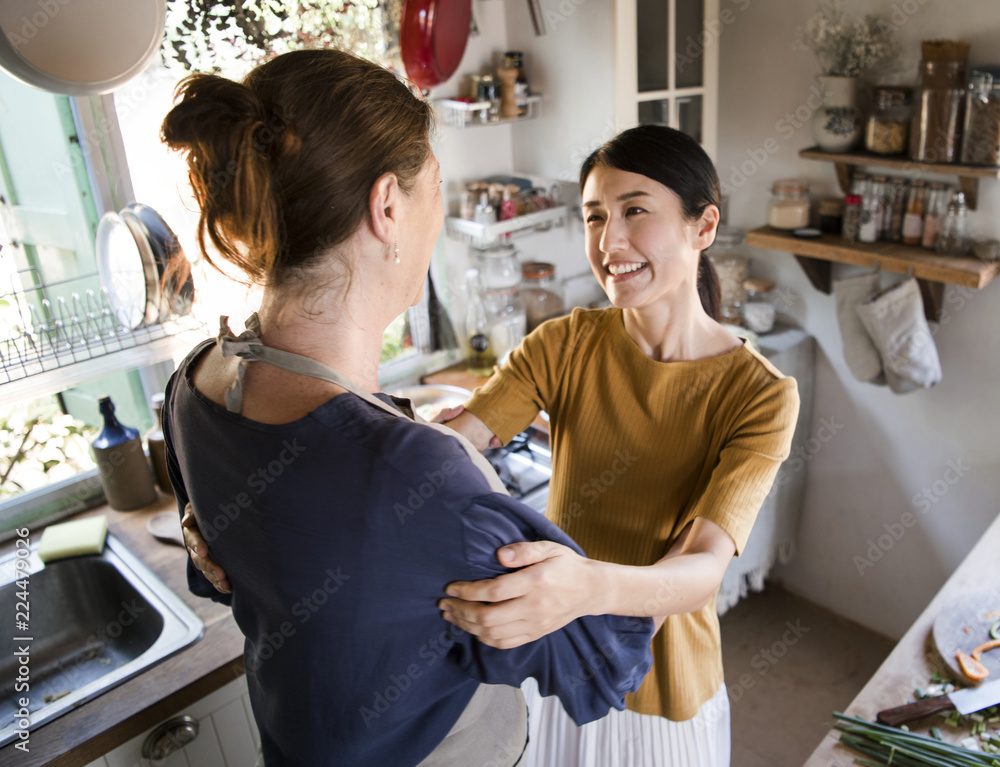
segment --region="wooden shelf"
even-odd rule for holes
[[[929,163],[910,159],[903,156],[885,156],[865,151],[856,151],[841,153],[826,152],[816,147],[800,150],[799,156],[805,159],[835,163],[840,186],[845,195],[849,190],[851,176],[857,166],[871,166],[899,170],[957,176],[960,187],[964,193],[970,210],[976,209],[978,198],[978,182],[979,178],[1000,179],[1000,166],[976,166],[947,163]]]
[[[898,273],[909,274],[921,279],[979,289],[989,283],[1000,271],[1000,262],[984,262],[975,258],[942,256],[923,248],[881,241],[874,243],[849,243],[839,236],[826,234],[814,239],[797,237],[786,231],[765,226],[750,231],[745,239],[748,245],[782,251],[824,260],[881,269]]]
[[[975,258],[943,256],[922,248],[887,242],[865,243],[849,243],[837,235],[824,234],[819,238],[799,238],[786,231],[765,226],[750,231],[746,238],[747,245],[786,252],[794,254],[815,288],[827,294],[832,292],[832,262],[843,263],[911,275],[917,278],[920,285],[928,318],[939,322],[944,284],[951,284],[980,290],[1000,273],[1000,262],[984,262]]]

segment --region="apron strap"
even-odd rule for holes
[[[246,361],[262,361],[288,371],[326,381],[341,387],[376,407],[395,416],[404,418],[408,416],[384,402],[333,369],[308,357],[265,346],[260,339],[260,324],[258,315],[254,312],[245,323],[246,330],[238,336],[234,335],[228,325],[228,316],[220,316],[220,330],[217,343],[224,358],[234,356],[239,358],[236,378],[226,392],[225,398],[227,410],[239,414],[242,408],[242,385]],[[428,423],[414,413],[413,420],[457,439],[473,463],[480,471],[494,492],[508,494],[496,471],[467,438],[443,424]]]

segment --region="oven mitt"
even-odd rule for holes
[[[896,393],[905,393],[921,388],[930,388],[942,379],[942,371],[936,347],[924,314],[923,303],[916,279],[910,278],[890,287],[857,307],[857,312],[880,354],[884,371],[891,390]]]
[[[880,274],[876,272],[834,281],[833,288],[845,359],[852,374],[860,381],[881,385],[885,385],[881,359],[875,345],[857,313],[857,307],[877,293],[879,288]]]

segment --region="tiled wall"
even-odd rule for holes
[[[257,755],[258,733],[252,716],[245,678],[241,677],[176,714],[175,716],[190,716],[199,722],[200,728],[197,738],[180,751],[161,761],[155,762],[141,758],[142,745],[149,733],[144,733],[93,762],[87,767],[254,767]]]

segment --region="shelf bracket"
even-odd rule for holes
[[[923,302],[925,316],[928,321],[940,323],[945,285],[944,283],[930,281],[925,279],[918,278],[917,281]]]
[[[817,290],[828,295],[832,293],[832,268],[833,262],[825,260],[794,254],[795,258],[798,262],[812,285]],[[928,321],[939,323],[942,311],[945,283],[918,278],[917,281],[923,302],[925,316]]]
[[[813,287],[818,290],[828,295],[832,293],[832,262],[826,260],[794,254],[795,259],[797,260]]]
[[[853,164],[842,162],[834,162],[837,177],[841,190],[844,195],[850,194],[851,178],[855,171],[857,166]]]

